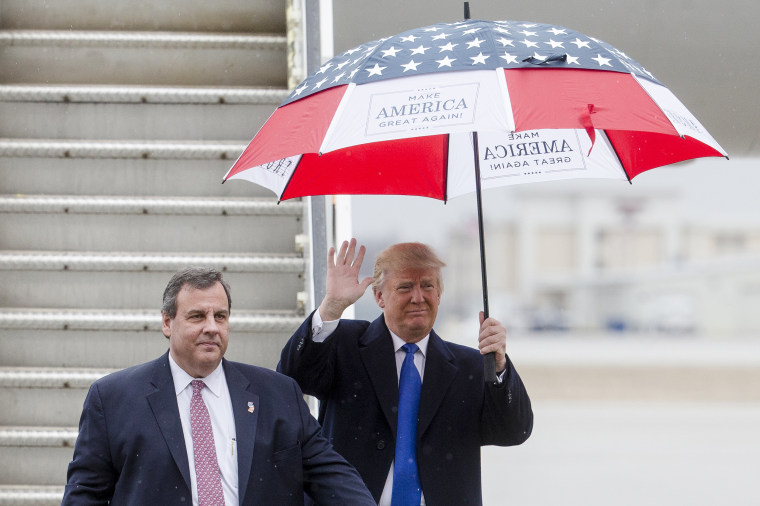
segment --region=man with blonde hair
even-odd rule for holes
[[[421,243],[400,243],[389,247],[378,255],[374,268],[372,285],[374,290],[379,288],[385,280],[385,274],[402,270],[406,268],[429,269],[435,270],[439,291],[443,293],[443,283],[441,269],[446,265],[437,256],[429,246]]]
[[[326,294],[318,309],[308,317],[283,348],[278,370],[294,378],[305,392],[320,399],[319,418],[324,432],[338,451],[357,469],[378,504],[393,506],[482,504],[480,450],[483,445],[511,446],[523,443],[532,433],[533,417],[530,400],[521,379],[506,354],[506,330],[499,321],[480,315],[479,350],[444,341],[433,330],[443,288],[441,271],[444,264],[427,245],[419,243],[395,244],[379,254],[372,278],[358,279],[366,250],[353,239],[342,244],[338,253],[331,247],[328,257]],[[361,297],[370,284],[382,315],[373,322],[339,319],[345,309]],[[499,384],[485,383],[482,354],[494,352]]]

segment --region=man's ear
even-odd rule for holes
[[[164,335],[168,340],[171,334],[171,324],[172,320],[166,312],[162,310],[162,331]]]
[[[373,287],[373,292],[376,302],[380,308],[384,308],[385,304],[383,297],[382,290],[377,287]]]

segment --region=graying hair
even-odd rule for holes
[[[171,318],[176,317],[177,309],[177,295],[186,284],[195,289],[204,289],[209,288],[219,282],[224,289],[228,300],[228,310],[231,310],[231,303],[230,288],[227,282],[223,278],[222,273],[216,269],[199,267],[190,267],[179,271],[173,275],[166,287],[163,296],[162,312],[166,313]]]

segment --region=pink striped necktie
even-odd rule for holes
[[[206,384],[201,380],[192,380],[193,393],[190,404],[190,415],[191,431],[195,464],[198,499],[199,506],[224,506],[225,504],[222,488],[220,472],[218,464],[213,432],[208,411],[200,393]]]

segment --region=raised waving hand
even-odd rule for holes
[[[360,246],[357,253],[357,241],[353,238],[349,241],[344,241],[336,253],[335,248],[331,247],[328,253],[326,288],[325,296],[319,307],[321,319],[327,321],[339,319],[344,310],[359,299],[373,281],[373,277],[367,277],[359,282],[359,273],[366,251],[365,246]]]

